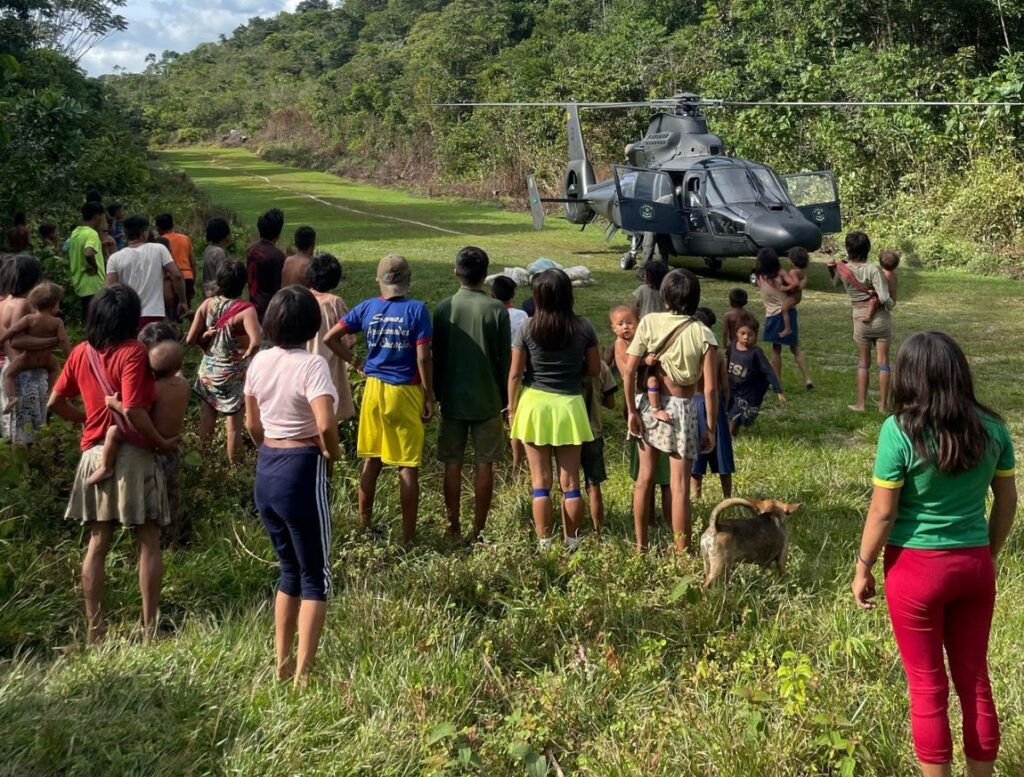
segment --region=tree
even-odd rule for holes
[[[36,45],[60,52],[76,63],[92,48],[112,33],[127,30],[127,19],[114,11],[125,6],[127,0],[45,0],[31,15],[36,28]]]

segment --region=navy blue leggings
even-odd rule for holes
[[[280,564],[279,591],[290,596],[324,601],[331,584],[329,551],[331,540],[331,525],[327,485],[327,461],[316,446],[279,449],[263,445],[259,452],[254,491],[254,500],[266,528]]]

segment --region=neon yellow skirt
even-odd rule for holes
[[[520,396],[511,430],[511,437],[530,444],[559,446],[580,444],[594,439],[582,395],[566,395],[525,387]]]

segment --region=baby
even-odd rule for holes
[[[882,269],[882,275],[886,279],[890,297],[895,302],[897,298],[897,291],[898,283],[896,272],[900,262],[900,255],[892,250],[884,250],[879,255],[879,263]],[[870,322],[881,304],[877,294],[872,294],[863,321]]]
[[[739,320],[748,314],[745,308],[749,300],[747,291],[741,288],[734,288],[729,293],[728,297],[730,309],[725,315],[723,321],[723,337],[724,341],[723,350],[727,350],[735,341]]]
[[[788,294],[782,308],[783,328],[778,337],[787,337],[792,333],[790,313],[802,300],[802,293],[807,283],[805,271],[809,263],[809,255],[806,249],[799,247],[794,247],[787,253],[792,266],[788,272],[781,273],[782,289]]]
[[[622,304],[611,309],[609,313],[610,327],[616,338],[607,355],[605,360],[610,366],[614,365],[622,377],[626,374],[627,350],[635,334],[639,322],[637,311],[633,306]]]
[[[149,412],[155,428],[161,435],[169,440],[180,436],[191,390],[188,381],[178,374],[183,364],[184,350],[179,342],[171,340],[163,340],[151,346],[148,352],[150,367],[156,377],[156,396]],[[86,479],[88,484],[95,484],[113,475],[117,456],[123,440],[123,436],[117,424],[113,422],[108,429],[103,448],[102,464]],[[118,396],[108,396],[105,403],[114,412],[124,416],[124,409]]]
[[[63,295],[63,288],[55,283],[42,282],[28,292],[27,301],[34,311],[19,318],[0,336],[0,348],[17,335],[27,335],[40,338],[55,338],[65,354],[70,353],[71,345],[62,320],[57,317]],[[18,402],[15,379],[18,374],[31,370],[45,368],[48,372],[49,385],[53,386],[60,371],[60,366],[51,348],[14,352],[4,375],[4,388],[8,400],[1,412],[10,413]]]

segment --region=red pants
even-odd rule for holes
[[[948,717],[949,687],[943,659],[943,648],[948,658],[951,675],[962,706],[964,751],[967,757],[982,762],[995,761],[1000,741],[999,723],[992,696],[987,664],[987,653],[995,596],[994,564],[988,547],[944,550],[919,550],[889,546],[885,547],[885,592],[895,638],[903,661],[909,687],[912,735],[918,760],[934,764],[951,763],[953,755]]]

